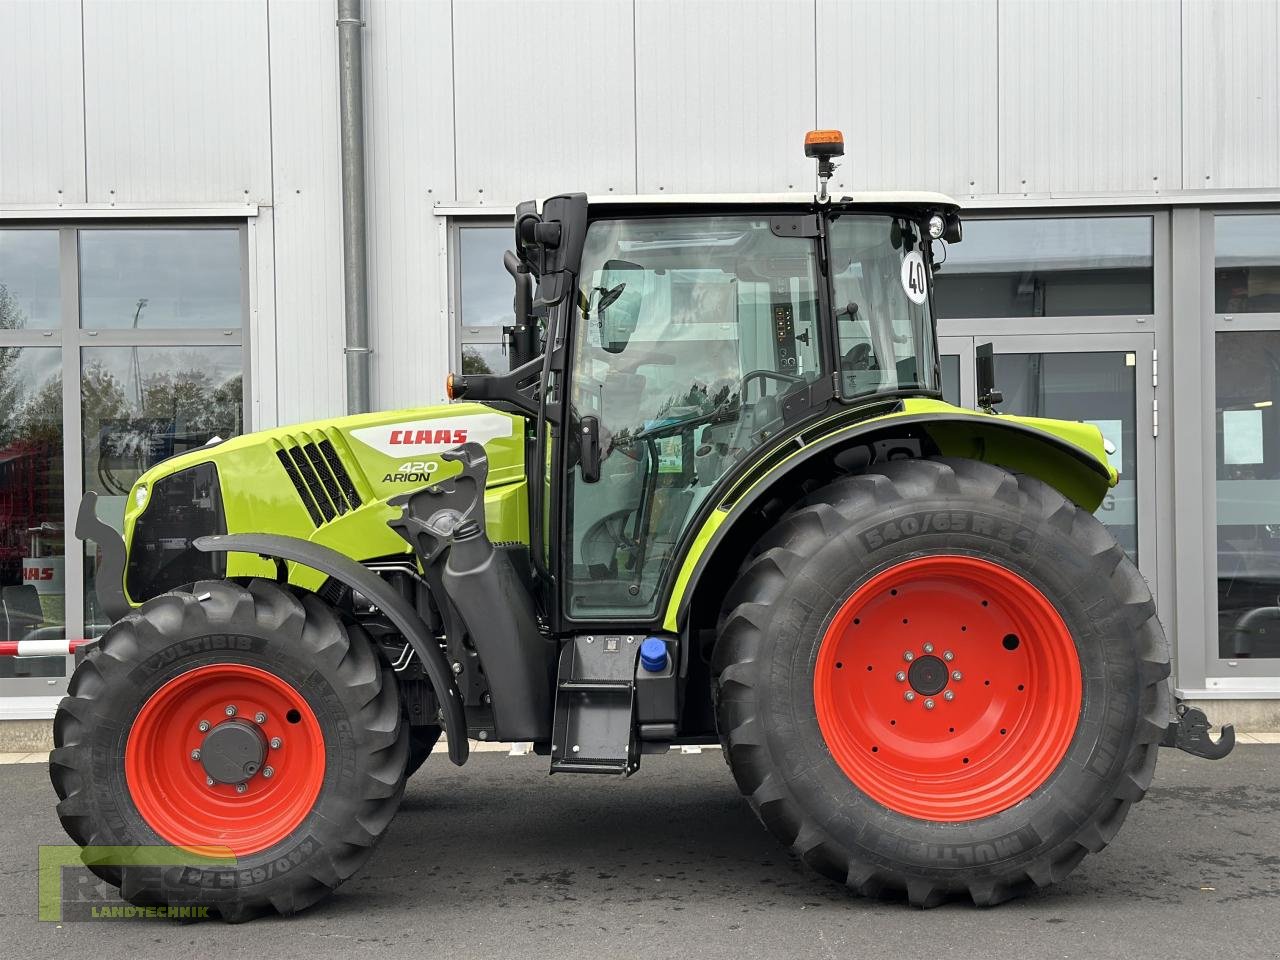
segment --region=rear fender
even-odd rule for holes
[[[922,453],[978,460],[1039,478],[1090,513],[1096,510],[1119,476],[1108,462],[1101,433],[1092,424],[979,413],[928,400],[909,400],[896,412],[828,430],[782,460],[771,460],[731,488],[696,533],[684,558],[664,616],[664,630],[677,631],[688,621],[688,610],[709,567],[728,564],[736,570],[752,530],[755,509],[789,484],[795,487],[841,452],[859,447],[888,449],[905,436],[919,439]]]

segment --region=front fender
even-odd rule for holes
[[[409,641],[420,657],[438,701],[444,711],[450,759],[457,765],[464,763],[469,751],[466,720],[461,698],[444,653],[427,630],[416,610],[389,584],[374,572],[329,547],[295,537],[267,534],[229,534],[200,537],[192,543],[201,552],[240,552],[297,563],[335,578],[368,599],[384,613]]]
[[[712,563],[720,547],[757,502],[818,457],[901,435],[904,427],[925,435],[941,455],[982,461],[1040,479],[1089,512],[1095,511],[1119,476],[1109,464],[1102,435],[1094,425],[1079,422],[989,414],[954,407],[941,401],[917,399],[904,401],[896,411],[848,425],[837,417],[802,434],[804,445],[783,460],[768,459],[731,488],[703,522],[687,548],[666,609],[663,628],[675,632],[686,619],[688,608],[702,574]]]

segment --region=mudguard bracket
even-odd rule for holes
[[[238,552],[298,563],[337,579],[369,600],[385,614],[413,646],[420,657],[444,715],[450,760],[458,766],[468,758],[467,725],[462,700],[446,658],[435,638],[431,636],[417,611],[385,580],[359,563],[328,547],[297,538],[271,534],[225,534],[200,537],[192,543],[201,552]]]

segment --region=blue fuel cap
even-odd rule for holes
[[[663,640],[657,637],[649,637],[643,641],[640,650],[640,658],[643,669],[649,672],[659,672],[665,669],[668,660],[667,645]]]

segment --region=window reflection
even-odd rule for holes
[[[150,229],[142,230],[83,230],[79,233],[81,313],[81,326],[88,329],[183,329],[216,327],[235,330],[242,326],[240,231],[233,229]]]
[[[1215,311],[1221,313],[1280,312],[1280,215],[1220,215],[1215,217]]]
[[[508,367],[504,345],[498,344],[466,343],[462,347],[462,373],[466,375],[473,374],[492,375],[506,372]]]
[[[1117,485],[1109,491],[1095,515],[1106,526],[1136,565],[1138,558],[1137,508],[1136,357],[1132,352],[1114,351],[1108,352],[996,354],[995,363],[996,380],[1005,398],[999,409],[1004,413],[1082,421],[1096,425],[1115,452],[1109,454],[1110,464],[1121,473]]]
[[[511,227],[462,227],[458,232],[460,271],[460,289],[459,322],[463,328],[474,331],[483,328],[497,330],[514,322],[512,307],[513,283],[503,264],[503,253],[513,245],[513,236]]]
[[[1220,655],[1225,658],[1280,657],[1280,331],[1217,333],[1216,338],[1216,456],[1218,619]]]
[[[60,326],[59,249],[58,231],[52,230],[1,229],[0,234],[0,330],[48,329]]]
[[[65,533],[63,520],[62,389],[60,349],[44,347],[0,347],[0,464],[0,640],[15,641],[65,638]],[[65,675],[66,656],[19,658],[0,657],[0,677]]]
[[[84,490],[99,492],[99,516],[121,530],[126,496],[141,473],[167,457],[203,446],[215,438],[226,439],[243,432],[242,348],[236,347],[104,347],[83,349],[81,377],[84,460]],[[89,636],[105,628],[105,619],[97,610],[93,587],[94,562],[91,554],[86,565],[86,623]]]
[[[963,243],[947,246],[945,263],[935,272],[936,310],[944,318],[1053,317],[1148,314],[1153,311],[1153,258],[1152,219],[1148,217],[1073,217],[1050,219],[969,220],[965,223]]]

